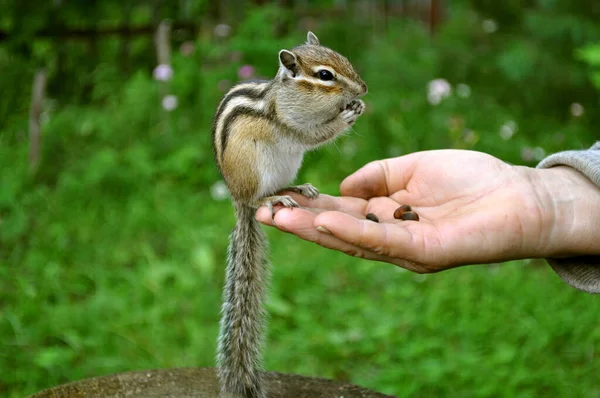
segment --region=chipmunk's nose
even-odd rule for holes
[[[358,97],[358,96],[362,96],[366,94],[368,90],[368,88],[366,84],[362,79],[359,78],[354,81],[349,83],[348,87],[347,87],[349,92]]]
[[[362,90],[359,94],[360,96],[365,95],[367,94],[368,90],[368,88],[365,82],[361,82],[360,86]]]
[[[355,95],[360,96],[366,95],[368,91],[368,88],[366,84],[362,79],[357,79],[359,80],[352,85]]]

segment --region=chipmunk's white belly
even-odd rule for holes
[[[283,139],[274,145],[272,143],[261,150],[256,151],[260,154],[258,160],[260,177],[259,178],[259,192],[258,197],[262,197],[272,195],[279,190],[288,186],[294,180],[301,165],[305,150],[298,148],[298,144],[292,144]]]

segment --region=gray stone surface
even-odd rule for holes
[[[185,368],[181,369],[154,370],[123,373],[119,374],[88,379],[63,385],[42,391],[28,398],[151,398],[157,397],[168,398],[190,398],[194,397],[213,398],[218,398],[218,385],[214,368]],[[390,396],[366,390],[356,386],[324,379],[306,377],[269,372],[266,376],[269,398],[299,397],[306,398],[383,398]]]

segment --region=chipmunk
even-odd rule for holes
[[[310,184],[287,186],[297,175],[304,153],[333,140],[352,125],[365,109],[365,103],[356,97],[367,94],[367,86],[345,57],[330,49],[321,45],[316,35],[309,31],[306,43],[295,48],[279,51],[279,68],[274,80],[244,82],[233,87],[220,102],[213,123],[213,148],[218,168],[229,189],[235,210],[237,221],[230,237],[218,345],[217,364],[222,396],[233,398],[265,398],[266,392],[262,377],[262,351],[266,316],[264,305],[269,273],[266,256],[266,238],[254,214],[259,206],[268,206],[273,215],[273,205],[278,204],[291,208],[300,206],[292,197],[279,193],[285,191],[292,191],[314,199],[320,192]]]

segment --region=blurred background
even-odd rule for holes
[[[308,155],[298,181],[309,181],[326,193],[337,194],[340,180],[369,161],[427,149],[458,148],[484,151],[512,163],[533,166],[550,152],[590,147],[600,136],[600,3],[595,0],[426,0],[132,1],[0,0],[0,396],[19,397],[68,381],[131,370],[213,365],[227,237],[234,223],[233,211],[212,159],[210,125],[218,101],[232,84],[243,79],[275,76],[278,50],[301,44],[312,29],[325,44],[349,57],[368,84],[367,113],[335,144]],[[600,300],[564,285],[542,259],[463,268],[434,275],[418,275],[384,264],[360,261],[269,229],[273,275],[268,308],[271,314],[266,359],[267,370],[333,378],[402,397],[600,397]]]

